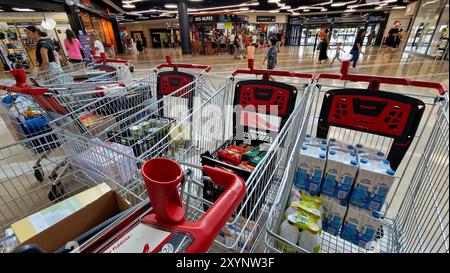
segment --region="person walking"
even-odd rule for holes
[[[105,53],[105,50],[103,44],[100,40],[98,35],[94,35],[94,55],[96,56],[100,56],[100,53]]]
[[[36,44],[36,58],[40,71],[46,71],[45,76],[44,76],[46,80],[52,79],[52,84],[66,84],[72,81],[65,73],[61,67],[59,62],[58,57],[55,51],[55,47],[53,41],[47,37],[47,33],[42,31],[38,27],[34,26],[28,26],[25,30],[28,39],[33,40]]]
[[[243,55],[242,57],[240,46],[241,48],[240,40],[238,36],[235,36],[234,38],[233,45],[234,51],[233,49],[234,55],[234,59],[243,59]]]
[[[219,48],[219,52],[221,56],[222,54],[223,49],[226,47],[226,40],[223,34],[224,33],[220,33],[218,40]]]
[[[329,49],[329,35],[328,37],[329,30],[325,28],[324,33],[320,45],[319,60],[319,64],[321,64],[323,60],[328,60],[327,50]]]
[[[64,41],[64,47],[65,47],[68,54],[68,58],[71,63],[78,63],[82,62],[83,58],[83,48],[79,41],[76,37],[75,33],[72,30],[68,29],[66,31],[66,38]]]
[[[363,42],[365,33],[366,32],[365,29],[360,29],[357,34],[354,44],[350,52],[350,53],[352,56],[353,57],[349,60],[353,63],[353,68],[356,68],[356,65],[360,54],[364,54],[362,51]]]
[[[394,25],[389,31],[387,35],[389,36],[386,39],[386,46],[384,50],[384,52],[386,55],[389,51],[392,52],[396,50],[397,46],[396,40],[399,32],[397,25]]]
[[[331,63],[332,65],[336,59],[340,62],[341,62],[340,55],[340,53],[341,51],[345,53],[345,52],[342,48],[342,44],[343,43],[340,42],[336,43],[336,52],[334,57]]]
[[[269,39],[269,48],[263,61],[261,65],[261,67],[265,67],[264,66],[267,60],[267,70],[272,70],[276,67],[277,63],[277,53],[278,55],[277,47],[276,45],[278,41],[275,37],[271,37],[271,39]],[[270,80],[274,80],[274,78],[270,76]]]
[[[138,39],[136,43],[136,46],[137,50],[139,53],[143,51],[143,45],[141,39]]]

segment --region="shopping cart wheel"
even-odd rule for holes
[[[44,170],[43,172],[41,165],[39,164],[37,164],[33,166],[34,172],[34,174],[37,180],[41,182],[44,180]]]
[[[64,188],[61,182],[59,181],[56,183],[52,184],[52,186],[51,190],[48,195],[48,197],[50,201],[54,201],[58,199],[63,196],[64,196],[65,192]]]

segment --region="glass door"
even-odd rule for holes
[[[296,46],[300,45],[300,25],[295,25],[291,26],[289,41],[289,45],[296,45]]]

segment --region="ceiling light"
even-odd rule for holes
[[[291,6],[289,5],[285,5],[280,8],[282,10],[291,9]]]
[[[12,10],[20,12],[30,12],[35,11],[35,10],[27,8],[17,8],[13,7]]]
[[[243,7],[245,8],[239,8],[240,11],[247,11],[250,9],[247,7]]]
[[[171,9],[175,9],[179,7],[175,4],[167,4],[163,7]]]
[[[127,3],[121,6],[124,8],[136,8],[136,6],[130,3]]]
[[[406,9],[406,6],[394,6],[396,7],[392,7],[392,9]]]
[[[374,8],[377,10],[382,9],[384,7],[382,6],[378,6]]]
[[[352,9],[348,9],[343,12],[354,12],[356,11]]]
[[[344,6],[350,4],[356,3],[358,1],[351,1],[347,2],[343,2],[333,3],[330,5],[333,7],[339,7]]]
[[[383,1],[383,3],[393,3],[398,1],[396,0],[387,0]]]
[[[309,12],[311,10],[309,9],[304,9],[303,12]]]
[[[278,3],[281,1],[279,0],[268,0],[268,3]]]
[[[330,0],[330,1],[322,3],[311,5],[314,6],[320,6],[329,5],[333,3],[333,0]]]
[[[5,10],[0,9],[0,12],[3,12]]]
[[[328,10],[329,9],[324,8],[320,10],[323,12],[324,12]]]

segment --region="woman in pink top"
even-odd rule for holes
[[[81,45],[79,41],[76,37],[73,31],[69,29],[66,30],[66,34],[67,38],[64,41],[64,45],[67,51],[68,55],[69,61],[73,63],[78,63],[82,61],[83,60],[82,51],[83,47]]]

